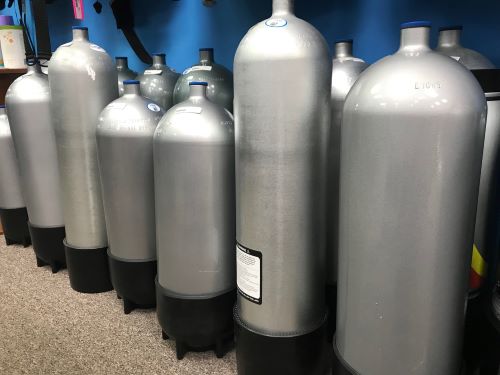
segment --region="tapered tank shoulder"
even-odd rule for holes
[[[0,137],[5,138],[10,138],[11,136],[11,132],[8,120],[7,115],[3,114],[0,114]]]
[[[442,54],[450,57],[454,59],[466,67],[471,70],[476,69],[494,69],[495,65],[487,58],[478,52],[461,46],[453,46],[449,47],[443,46],[437,46],[436,51]]]
[[[305,21],[290,14],[273,16],[257,24],[250,29],[240,42],[235,57],[235,66],[237,66],[236,62],[240,60],[268,60],[284,58],[298,58],[305,57],[310,58],[317,55],[326,56],[330,55],[327,43],[321,33],[310,24]]]
[[[388,112],[392,111],[397,112],[404,108],[411,108],[439,113],[459,114],[474,108],[478,111],[485,111],[486,103],[482,90],[474,76],[463,66],[450,58],[429,50],[430,51],[419,51],[412,54],[397,53],[381,60],[367,68],[353,86],[347,97],[344,109],[344,114],[353,111]]]
[[[114,62],[104,49],[87,41],[73,41],[62,45],[61,45],[52,56],[48,69],[49,73],[49,80],[51,71],[66,69],[74,71],[76,69],[87,70],[90,76],[92,76],[92,70],[101,67],[105,70],[111,70],[116,71]]]
[[[102,134],[109,132],[115,133],[119,132],[123,134],[127,132],[153,134],[158,124],[164,113],[160,106],[149,99],[136,95],[129,97],[126,95],[113,101],[104,108],[99,117],[99,121],[97,127],[97,133]]]
[[[195,100],[189,99],[172,107],[164,116],[161,120],[155,132],[155,140],[162,142],[170,142],[177,143],[186,142],[211,144],[215,143],[234,144],[234,127],[233,118],[230,112],[222,107],[215,104],[206,99],[200,100]]]
[[[15,98],[24,101],[28,101],[32,99],[40,100],[50,96],[48,80],[48,76],[42,73],[30,72],[17,78],[9,87],[6,94],[6,103]]]

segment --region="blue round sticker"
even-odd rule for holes
[[[283,27],[287,25],[287,21],[285,19],[279,18],[271,18],[266,21],[265,24],[270,27]]]

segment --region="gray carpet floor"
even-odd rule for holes
[[[154,310],[134,310],[130,315],[124,315],[122,303],[113,292],[94,294],[83,294],[73,291],[70,287],[66,269],[53,275],[48,267],[37,268],[32,248],[18,245],[6,247],[4,236],[0,236],[0,375],[29,374],[167,374],[171,375],[184,374],[236,374],[236,367],[234,350],[221,359],[217,359],[213,352],[189,353],[179,362],[175,356],[175,343],[161,340],[161,332]]]

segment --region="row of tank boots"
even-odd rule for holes
[[[193,347],[189,345],[184,342],[171,337],[166,333],[162,329],[162,339],[165,340],[171,339],[175,341],[176,349],[176,356],[178,360],[182,360],[188,352],[201,352],[211,350],[213,350],[217,358],[223,358],[225,354],[234,348],[234,337],[232,332],[220,337],[216,339],[214,344],[210,346],[206,347]]]
[[[30,246],[31,244],[31,240],[30,236],[26,236],[21,239],[16,239],[16,240],[5,237],[5,241],[7,246],[18,244],[20,244],[25,248]]]
[[[51,262],[47,262],[38,257],[36,257],[36,261],[37,267],[49,266],[51,268],[51,272],[55,274],[56,273],[60,270],[66,268],[66,265],[55,261]]]

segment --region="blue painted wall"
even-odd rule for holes
[[[437,28],[442,25],[464,24],[463,44],[488,56],[496,65],[500,66],[500,1],[496,0],[338,0],[296,0],[296,14],[316,26],[331,45],[336,39],[351,38],[355,39],[355,53],[371,63],[396,50],[399,42],[399,24],[405,20],[426,19],[433,22],[433,45],[437,39]],[[149,52],[166,52],[168,64],[179,72],[197,61],[197,48],[210,46],[216,48],[216,60],[231,68],[235,51],[241,38],[252,25],[270,16],[272,0],[217,0],[217,4],[211,8],[204,7],[199,0],[132,0],[135,12],[136,30]],[[138,71],[145,66],[135,57],[123,35],[117,29],[107,0],[101,0],[104,9],[99,16],[92,7],[93,0],[84,0],[85,10],[85,19],[82,23],[74,21],[71,0],[56,0],[53,5],[48,5],[49,18],[53,48],[71,39],[71,25],[81,24],[89,27],[92,41],[102,46],[112,55],[127,55],[131,58],[130,65]]]

